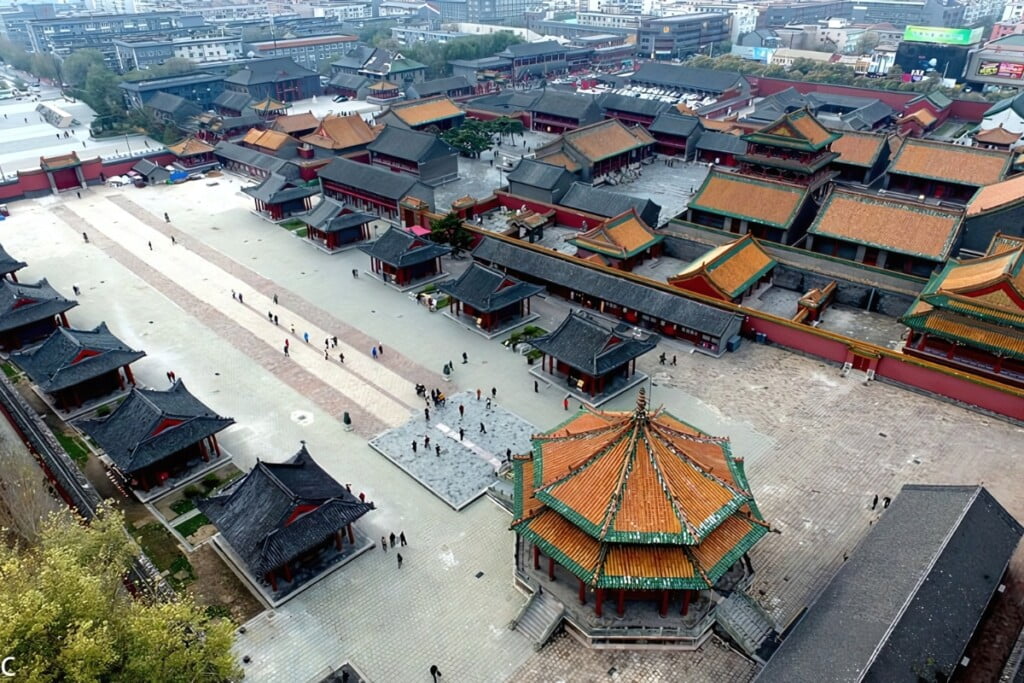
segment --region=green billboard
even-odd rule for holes
[[[937,43],[952,45],[971,45],[981,41],[983,33],[983,28],[956,28],[925,26],[910,26],[905,27],[903,41]]]

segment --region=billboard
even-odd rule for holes
[[[976,28],[957,28],[922,26],[906,26],[902,41],[936,43],[951,45],[972,45],[981,41],[984,29],[980,27]]]
[[[977,75],[982,76],[1019,80],[1024,78],[1024,64],[1007,62],[991,61],[980,61],[977,71]]]

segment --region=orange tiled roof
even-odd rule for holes
[[[387,81],[379,81],[369,87],[369,90],[377,91],[390,90],[398,90],[398,86],[394,84]]]
[[[920,124],[923,128],[927,128],[936,122],[937,118],[929,109],[921,108],[912,113],[900,118],[897,122],[900,123],[913,120]]]
[[[282,132],[270,130],[261,131],[255,128],[249,130],[243,138],[242,142],[248,144],[276,151],[290,141],[294,141],[294,138]]]
[[[299,131],[318,128],[320,121],[310,112],[304,113],[280,116],[275,121],[273,127],[274,130],[290,134]]]
[[[44,169],[58,169],[79,164],[80,160],[75,150],[67,154],[48,157],[40,157],[40,167]]]
[[[867,167],[873,163],[882,149],[888,142],[887,136],[865,133],[844,131],[841,137],[832,144],[831,150],[841,155],[835,162]]]
[[[547,164],[560,166],[571,172],[574,172],[580,170],[581,166],[570,158],[563,152],[558,152],[546,156],[537,158]]]
[[[827,236],[905,254],[943,261],[947,258],[962,221],[961,213],[913,203],[875,197],[838,189],[829,196],[809,230],[811,234]]]
[[[993,237],[988,249],[987,255],[1002,253],[1006,251],[1013,250],[1024,247],[1024,237],[1009,235],[998,232]]]
[[[737,125],[735,121],[716,120],[705,117],[700,117],[700,122],[704,129],[720,132],[731,132],[737,129]]]
[[[807,194],[806,188],[784,183],[746,177],[735,174],[713,171],[689,204],[690,208],[737,217],[780,227],[787,227],[801,206]]]
[[[618,216],[607,220],[603,224],[576,237],[570,241],[580,248],[614,257],[626,258],[652,246],[664,239],[659,235],[655,235],[637,214],[634,208]]]
[[[1000,181],[1011,157],[1006,152],[982,149],[918,139],[908,139],[904,143],[889,169],[890,172],[967,185],[980,186],[989,185]]]
[[[357,113],[345,116],[328,116],[323,119],[316,131],[300,138],[301,140],[315,146],[327,149],[345,149],[367,144],[377,138],[374,131]]]
[[[167,149],[178,157],[183,157],[196,155],[213,152],[214,147],[200,140],[190,137],[181,142],[167,147]]]
[[[682,271],[667,280],[672,284],[689,280],[701,274],[719,291],[726,297],[731,299],[741,294],[776,264],[775,260],[765,252],[758,241],[751,235],[747,235],[713,249],[691,263]]]
[[[988,212],[1018,202],[1024,198],[1024,174],[1019,174],[1003,181],[980,187],[967,205],[966,216],[973,216]]]
[[[955,339],[968,344],[1007,354],[1019,359],[1024,359],[1024,336],[1017,330],[941,310],[933,310],[916,326],[938,336]]]
[[[987,144],[1002,145],[1009,146],[1020,140],[1021,134],[1008,131],[1001,126],[981,131],[974,135],[975,141],[982,142]]]
[[[647,135],[633,134],[629,129],[616,119],[609,119],[568,132],[563,136],[563,140],[591,162],[596,162],[610,157],[619,155],[652,143],[654,139]]]
[[[265,113],[290,108],[289,104],[268,97],[261,101],[250,105],[253,110]]]
[[[532,460],[516,460],[516,530],[591,585],[612,587],[631,580],[633,587],[708,587],[768,530],[755,505],[740,460],[732,456],[727,440],[711,437],[662,411],[648,411],[642,389],[633,412],[584,411],[551,432],[535,436]]]
[[[392,112],[401,120],[409,126],[416,126],[460,116],[464,116],[465,112],[458,107],[452,100],[446,97],[418,101],[392,107]]]

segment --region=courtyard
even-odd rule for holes
[[[214,185],[200,182],[135,189],[92,188],[77,199],[67,195],[13,203],[0,240],[9,252],[30,264],[18,277],[23,283],[45,277],[66,296],[76,284],[83,292],[69,319],[78,328],[105,322],[128,344],[149,354],[134,366],[139,383],[160,388],[171,369],[212,409],[237,421],[219,439],[242,470],[259,460],[282,461],[303,441],[326,471],[374,501],[378,510],[358,524],[370,539],[403,531],[409,541],[400,570],[393,552],[372,549],[287,603],[250,620],[235,646],[249,681],[308,681],[348,661],[371,681],[424,680],[432,663],[450,680],[635,680],[747,681],[756,669],[715,638],[694,653],[590,652],[563,634],[540,653],[507,625],[526,599],[512,585],[513,537],[508,513],[484,498],[456,511],[369,446],[368,439],[424,417],[413,384],[440,387],[450,396],[495,387],[501,407],[544,431],[565,419],[560,389],[533,383],[525,358],[411,301],[408,296],[350,273],[366,266],[366,256],[356,250],[331,256],[309,248],[294,235],[253,215],[238,178],[227,176]],[[714,435],[727,436],[745,465],[758,505],[775,530],[750,552],[755,574],[751,594],[784,629],[813,598],[884,510],[870,510],[872,496],[894,496],[904,483],[984,483],[1012,514],[1024,519],[1024,495],[1017,484],[1024,475],[1023,427],[852,373],[843,378],[837,367],[772,346],[748,343],[716,360],[675,341],[661,341],[657,350],[641,358],[637,369],[650,375],[651,402]],[[551,330],[572,308],[566,301],[541,295],[532,305],[540,326]],[[346,361],[324,357],[321,341],[336,334]],[[626,411],[636,402],[628,393],[604,408]],[[679,359],[675,367],[657,363],[661,351]],[[439,371],[455,360],[451,382],[444,383]],[[446,270],[457,274],[468,262],[445,261]],[[382,344],[386,353],[374,361],[368,350]],[[343,429],[342,412],[352,415],[353,431]],[[244,304],[231,298],[231,290],[244,292]],[[280,315],[279,327],[268,321],[268,311]]]

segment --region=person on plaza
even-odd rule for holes
[[[339,359],[342,364],[344,364],[345,360],[344,353],[339,353]]]
[[[325,360],[329,360],[329,351],[325,348],[324,354],[324,358]]]
[[[535,393],[539,393],[539,384],[537,380],[534,380],[534,391]]]
[[[358,278],[358,270],[354,268],[351,272],[352,272],[353,279],[354,278]]]
[[[482,434],[486,434],[487,432],[484,423],[481,422],[480,425],[480,433]]]
[[[237,300],[237,293],[232,288],[231,293],[233,300]]]
[[[87,233],[83,231],[82,234],[85,244],[89,242],[89,239]]]
[[[75,296],[79,296],[81,294],[81,290],[77,284],[74,284],[72,288],[75,295]]]
[[[389,537],[390,543],[390,547],[394,547],[396,540],[396,535],[392,532],[391,532]]]
[[[279,319],[277,315],[275,314],[273,317],[273,321],[276,327],[279,323]]]
[[[492,387],[491,392],[492,398],[495,398],[496,400],[496,395],[497,391],[496,387]]]
[[[379,356],[383,356],[383,346],[379,341],[377,347],[378,351]]]
[[[883,498],[883,509],[887,509],[889,506],[891,502],[891,498],[887,496]]]
[[[365,493],[360,491],[359,498],[361,502],[365,502]]]
[[[430,439],[429,435],[425,435],[424,440],[424,448],[428,450],[430,443]]]
[[[879,499],[879,495],[875,494],[872,501],[871,510],[876,510]]]
[[[463,352],[462,357],[462,363],[467,365],[468,361],[468,354],[465,352]]]
[[[431,665],[429,672],[432,677],[432,683],[437,683],[438,678],[443,677],[437,665]]]
[[[381,536],[381,545],[382,549],[386,554],[388,548],[387,543],[385,537]]]
[[[271,311],[268,311],[268,320],[272,322],[273,320],[273,315]]]
[[[412,450],[414,454],[417,453],[417,449],[418,445],[416,440],[413,440],[411,443]]]
[[[401,569],[402,565],[403,559],[402,555],[399,553],[397,555],[397,560],[398,568]]]
[[[304,332],[303,336],[304,342],[304,343],[308,344],[309,340],[309,336],[308,332]]]
[[[153,250],[152,243],[150,240],[148,243],[149,250],[151,251]]]
[[[400,546],[403,546],[401,547],[407,546],[407,543],[406,538],[404,534],[404,531],[400,531],[399,538]]]
[[[460,442],[463,441],[464,437],[464,430],[461,426],[459,429],[459,438]]]
[[[286,344],[283,348],[283,352],[285,356],[289,356],[289,348]]]
[[[169,216],[167,212],[164,213],[165,222],[169,223]]]
[[[338,344],[338,338],[337,336],[333,336],[332,339],[332,346],[336,348]]]
[[[486,410],[490,410],[492,405],[492,399],[488,398],[485,405]]]
[[[435,451],[436,457],[440,457],[441,452],[441,448],[439,444],[435,444]]]
[[[677,356],[675,355],[673,355],[671,362],[672,367],[677,365]]]
[[[295,327],[293,323],[290,327],[291,334],[294,335],[295,335]]]
[[[506,448],[506,460],[507,462],[511,462],[511,458],[512,454],[510,448]]]
[[[243,295],[240,291],[238,294],[238,299],[239,303],[243,303]]]
[[[430,418],[430,411],[428,407],[425,407],[424,410],[425,420],[429,422]]]
[[[325,345],[324,343],[325,349],[329,348],[330,342],[330,338],[325,338]]]
[[[377,349],[374,345],[374,347],[371,347],[371,355],[372,359],[376,360],[378,352],[377,353]]]
[[[478,388],[476,391],[476,399],[479,401],[481,397],[481,390]]]
[[[666,353],[662,352],[659,357],[659,364],[664,365],[665,365],[666,361]]]
[[[173,371],[171,371],[171,378],[172,382],[176,380],[176,373]]]
[[[287,348],[290,346],[290,342],[288,338],[285,338],[284,343],[285,348]]]
[[[459,406],[460,419],[464,418],[464,405],[460,403]]]
[[[80,191],[76,191],[77,198],[80,199],[81,199],[81,193]]]
[[[563,407],[565,411],[568,411],[569,407],[569,396],[567,395],[563,400]]]
[[[276,306],[278,303],[278,295],[275,293],[273,296],[273,302]]]

